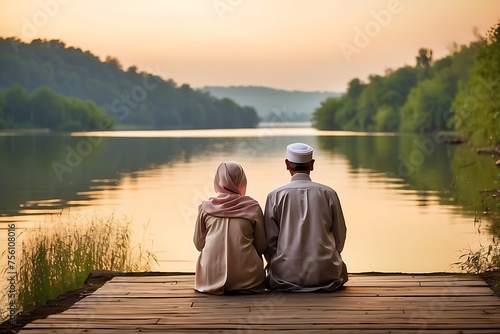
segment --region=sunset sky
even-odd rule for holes
[[[33,38],[58,39],[71,46],[90,52],[103,59],[108,55],[118,58],[125,68],[135,65],[141,70],[158,74],[166,79],[171,78],[179,84],[187,83],[196,88],[208,85],[242,85],[263,86],[289,90],[319,91],[344,91],[348,82],[355,77],[366,80],[369,74],[383,74],[386,69],[415,64],[416,51],[421,47],[433,48],[436,59],[448,54],[451,43],[466,44],[475,39],[473,32],[475,26],[483,36],[500,18],[500,1],[494,0],[380,0],[366,1],[312,0],[50,0],[0,0],[0,37],[16,36],[29,43]]]

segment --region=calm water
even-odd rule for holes
[[[315,148],[315,169],[311,175],[313,180],[331,185],[339,193],[348,227],[348,237],[343,255],[351,272],[381,271],[416,272],[454,271],[450,265],[458,259],[462,250],[488,244],[491,238],[484,229],[487,223],[481,216],[479,190],[492,188],[491,183],[499,180],[493,165],[464,147],[446,146],[435,137],[337,132],[322,132],[307,128],[262,128],[245,130],[161,131],[60,134],[0,134],[0,251],[6,250],[7,222],[16,222],[17,232],[46,221],[44,214],[68,211],[72,214],[107,214],[124,215],[133,219],[134,243],[142,241],[159,259],[159,265],[153,269],[165,271],[193,271],[198,253],[191,242],[198,204],[204,199],[213,195],[213,175],[221,161],[234,160],[243,164],[249,182],[247,192],[263,205],[268,191],[288,181],[289,175],[284,166],[284,152],[287,144],[297,141],[306,142]]]

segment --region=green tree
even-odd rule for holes
[[[454,114],[451,122],[456,128],[461,133],[471,141],[473,145],[479,146],[484,145],[500,145],[500,87],[499,83],[500,79],[500,20],[495,26],[490,29],[486,38],[480,42],[475,64],[470,78],[466,84],[462,85],[453,103],[452,109]]]
[[[385,86],[387,91],[382,98],[381,102],[384,104],[388,104],[393,106],[399,108],[403,105],[409,92],[418,82],[418,70],[409,66],[405,66],[396,70],[385,77]]]
[[[5,100],[4,93],[1,89],[0,92],[0,129],[4,129],[7,125],[4,118],[4,104]]]
[[[318,129],[323,130],[338,130],[343,129],[341,125],[336,123],[335,116],[341,105],[341,101],[340,98],[328,98],[320,103],[320,105],[314,112],[312,116],[312,126]]]
[[[432,66],[433,58],[433,52],[431,49],[425,48],[420,48],[416,57],[416,66],[419,71],[418,70],[419,79],[422,80],[430,79],[433,75],[433,70]]]
[[[418,55],[416,57],[416,61],[417,67],[425,68],[429,68],[431,66],[433,53],[432,49],[422,48],[421,47],[418,51]]]
[[[249,106],[245,106],[240,109],[241,119],[241,123],[243,127],[247,127],[251,128],[257,126],[260,121],[260,119],[255,109],[255,108]]]
[[[340,129],[349,130],[357,130],[358,128],[356,121],[356,116],[358,112],[358,104],[359,98],[363,92],[367,85],[363,83],[360,79],[356,78],[348,82],[348,87],[347,91],[345,95],[341,97],[341,100],[338,106],[335,106],[335,115],[332,120],[334,125],[331,125],[340,131]]]
[[[406,102],[401,111],[401,121],[400,128],[402,131],[419,132],[431,132],[437,130],[442,130],[447,128],[447,116],[451,103],[451,99],[446,93],[446,87],[438,79],[429,79],[421,82],[411,91]]]
[[[426,132],[451,129],[449,123],[451,104],[457,93],[459,82],[468,80],[469,72],[474,62],[474,56],[478,47],[477,42],[473,42],[468,46],[454,47],[451,54],[441,59],[434,60],[432,50],[422,47],[418,52],[416,67],[407,66],[394,70],[387,70],[384,76],[376,75],[370,75],[368,84],[358,79],[354,79],[349,82],[347,92],[335,102],[329,101],[324,103],[316,110],[313,116],[313,126],[320,129],[336,129],[358,131],[395,131]]]
[[[370,131],[375,130],[375,116],[381,103],[380,99],[386,90],[383,76],[373,75],[369,77],[370,82],[360,95],[357,105],[356,123],[359,130],[366,131]]]
[[[29,96],[25,89],[18,84],[15,84],[10,88],[6,91],[5,95],[4,104],[4,118],[7,123],[16,123],[20,124],[33,123],[33,116],[30,112],[30,101]]]
[[[60,95],[94,101],[97,107],[105,111],[119,123],[150,128],[163,128],[167,129],[190,128],[223,127],[225,123],[224,112],[228,115],[227,123],[234,127],[256,127],[255,116],[250,111],[238,105],[220,101],[186,85],[178,87],[173,80],[149,73],[141,72],[134,65],[124,70],[118,59],[108,56],[104,61],[87,51],[67,46],[61,41],[34,40],[29,44],[13,39],[0,39],[0,88],[8,89],[17,82],[29,93],[43,86],[51,88]],[[72,119],[68,128],[75,128],[84,124]],[[65,117],[62,123],[66,123],[71,120]],[[16,51],[11,47],[12,42],[16,45]],[[16,112],[16,116],[22,116]]]
[[[237,108],[237,104],[233,101],[227,98],[222,99],[217,101],[216,104],[217,107],[220,111],[223,123],[223,127],[230,128],[236,128],[240,127],[240,121],[238,113],[236,112]]]
[[[398,131],[399,124],[400,118],[399,114],[395,107],[390,105],[383,105],[378,108],[375,117],[375,122],[376,130],[384,132],[393,131]]]
[[[113,127],[113,122],[111,122],[105,112],[98,108],[96,104],[91,100],[89,100],[84,103],[82,112],[86,113],[85,114],[84,123],[83,121],[84,129],[93,130],[108,130],[111,129],[106,127]],[[105,128],[101,123],[105,118],[107,118],[106,122],[102,122],[107,124]]]
[[[67,119],[66,108],[64,99],[60,96],[52,89],[48,87],[39,87],[32,93],[30,100],[31,109],[33,116],[33,123],[35,126],[49,129],[57,129]]]
[[[66,131],[77,131],[85,129],[85,113],[80,111],[85,110],[85,102],[82,100],[74,98],[67,98],[65,101],[65,117],[63,122],[58,128],[59,130]]]

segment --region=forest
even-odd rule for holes
[[[31,128],[46,129],[61,131],[98,130],[107,130],[113,128],[113,120],[109,117],[107,117],[105,112],[97,107],[94,102],[90,100],[86,101],[80,99],[62,96],[51,88],[45,86],[41,86],[37,88],[30,94],[20,85],[16,83],[0,96],[0,129],[11,129],[20,128],[27,129]]]
[[[256,127],[260,120],[255,109],[249,106],[242,106],[227,98],[215,98],[207,92],[196,90],[185,84],[179,86],[171,79],[166,80],[157,75],[140,71],[134,65],[125,70],[117,59],[109,56],[103,61],[88,51],[68,46],[58,40],[34,40],[29,44],[13,38],[0,38],[0,122],[0,129],[31,128],[44,128],[54,130],[70,131],[99,129],[106,130],[115,126],[123,128],[160,129],[229,128]]]
[[[490,29],[486,37],[477,36],[477,40],[462,46],[454,44],[450,47],[450,54],[442,59],[434,60],[432,50],[425,48],[418,50],[415,66],[408,66],[386,71],[385,75],[370,75],[366,83],[357,78],[350,81],[345,94],[338,98],[330,98],[323,101],[313,114],[312,123],[315,128],[326,130],[375,131],[388,132],[414,132],[427,133],[441,131],[455,131],[477,146],[487,145],[492,146],[500,144],[500,61],[500,23]]]

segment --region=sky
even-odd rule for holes
[[[354,77],[366,81],[370,74],[384,74],[386,70],[414,64],[418,49],[422,47],[433,49],[435,60],[448,55],[452,43],[467,44],[476,39],[474,28],[483,35],[500,20],[500,0],[374,0],[370,1],[312,0],[62,0],[0,0],[0,37],[17,37],[26,42],[36,39],[58,39],[70,46],[89,51],[103,60],[108,56],[116,57],[124,67],[137,66],[139,70],[153,73],[181,84],[186,83],[197,89],[206,86],[262,86],[286,90],[343,92]]]

